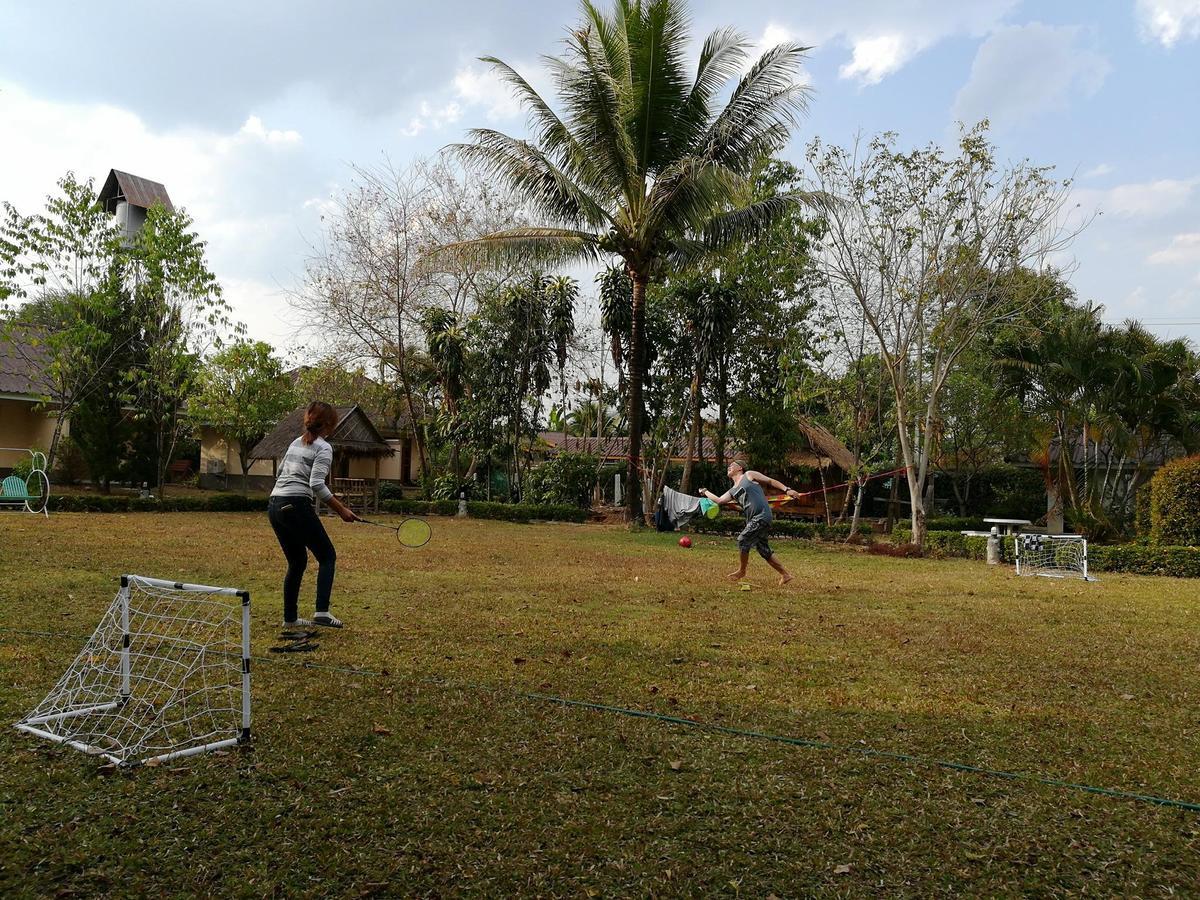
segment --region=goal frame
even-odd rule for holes
[[[1052,578],[1065,578],[1078,577],[1085,581],[1097,581],[1088,571],[1087,540],[1083,535],[1067,534],[1046,535],[1038,533],[1022,533],[1015,536],[1015,550],[1016,574],[1020,576],[1034,576]],[[1029,563],[1023,564],[1023,558],[1027,556],[1029,551],[1025,550],[1025,541],[1027,539],[1049,539],[1063,541],[1076,542],[1081,545],[1082,552],[1081,557],[1082,566],[1080,571],[1062,572],[1039,571],[1037,567],[1031,567]]]
[[[119,597],[122,633],[121,648],[121,682],[118,695],[111,701],[25,719],[15,724],[15,728],[29,734],[71,747],[87,754],[102,757],[114,764],[125,767],[157,764],[230,747],[249,744],[251,736],[250,593],[245,590],[179,582],[137,575],[121,575]],[[156,588],[195,593],[236,597],[241,601],[241,725],[238,736],[156,755],[148,758],[132,760],[115,755],[106,750],[39,727],[55,721],[118,709],[128,702],[132,694],[130,658],[131,634],[129,629],[131,588],[134,583]]]

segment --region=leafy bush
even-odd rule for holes
[[[771,528],[771,535],[816,540],[839,541],[847,539],[852,532],[849,524],[831,525],[776,519]],[[704,518],[694,519],[689,527],[695,533],[736,535],[746,526],[743,518],[730,516],[721,516],[714,520]],[[870,534],[870,526],[860,525],[859,534]]]
[[[968,513],[982,517],[1037,518],[1046,509],[1045,479],[1041,471],[1037,469],[1010,465],[996,465],[983,468],[973,481],[968,508]]]
[[[584,509],[590,508],[592,490],[596,479],[597,459],[587,454],[566,452],[559,454],[534,468],[529,474],[525,492],[527,501],[543,505],[571,505]]]
[[[430,496],[435,500],[457,500],[459,492],[463,487],[461,481],[452,473],[447,473],[434,479],[429,489]]]
[[[1153,543],[1164,546],[1197,546],[1200,542],[1200,454],[1170,461],[1157,471],[1151,482],[1151,534]]]
[[[381,481],[379,488],[379,496],[381,502],[389,500],[400,500],[404,499],[404,493],[402,485],[398,482],[392,481]]]
[[[587,512],[574,506],[559,506],[512,504],[469,501],[467,505],[468,515],[475,518],[519,522],[538,521],[561,521],[582,522],[587,520]],[[458,505],[457,501],[390,500],[380,504],[385,512],[400,515],[429,515],[452,516],[457,514]]]
[[[24,481],[28,478],[33,468],[32,461],[32,456],[22,453],[20,458],[14,465],[11,474],[20,478]],[[41,452],[40,448],[32,448],[34,452]]]
[[[1135,534],[1140,538],[1149,538],[1152,532],[1151,519],[1151,507],[1152,483],[1145,483],[1138,490],[1134,497],[1135,507]]]
[[[158,498],[143,498],[131,495],[80,494],[76,495],[52,495],[49,504],[51,511],[67,512],[266,512],[268,498],[247,496],[239,494],[216,494],[197,497],[189,496]]]
[[[1128,544],[1109,546],[1088,546],[1089,568],[1097,571],[1193,578],[1200,578],[1200,548],[1192,546],[1148,546]]]
[[[51,480],[58,484],[77,485],[89,475],[86,459],[82,451],[76,442],[69,437],[63,437],[59,443]]]
[[[983,522],[982,518],[944,516],[942,517],[931,517],[926,520],[927,529],[932,531],[990,530],[990,526]]]
[[[1088,571],[1111,572],[1193,578],[1200,578],[1200,548],[1183,546],[1166,547],[1135,544],[1101,545],[1088,543]],[[932,532],[928,533],[926,550],[934,555],[960,557],[978,560],[986,560],[987,538],[965,536],[955,532]],[[1003,560],[1012,561],[1015,557],[1015,539],[1010,536],[1001,538],[1001,555]],[[893,533],[893,541],[907,545],[911,539],[911,531],[897,528]]]

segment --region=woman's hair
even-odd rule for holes
[[[744,473],[748,471],[748,465],[744,460],[740,459],[735,459],[731,460],[730,465],[736,466]]]
[[[305,431],[301,438],[305,444],[311,444],[325,429],[331,429],[337,425],[338,419],[337,413],[333,406],[328,403],[320,401],[312,401],[306,409],[303,422]]]

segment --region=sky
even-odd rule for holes
[[[24,213],[36,212],[67,170],[101,184],[110,167],[160,181],[193,218],[227,298],[251,335],[292,351],[301,339],[286,296],[299,285],[310,248],[320,240],[322,206],[351,178],[351,166],[428,157],[479,125],[523,135],[524,113],[477,57],[497,55],[542,84],[540,55],[558,53],[565,29],[580,18],[573,0],[529,0],[506,4],[468,0],[423,4],[390,0],[258,0],[252,3],[77,2],[0,0],[0,198]],[[809,139],[839,143],[894,130],[903,145],[952,144],[959,123],[988,118],[1002,159],[1053,166],[1057,176],[1073,178],[1076,209],[1096,216],[1062,261],[1080,298],[1103,304],[1109,321],[1139,318],[1161,335],[1200,339],[1200,0],[741,0],[737,4],[692,0],[694,38],[732,24],[763,48],[791,39],[811,47],[803,72],[813,91],[811,110],[782,155],[800,164]]]

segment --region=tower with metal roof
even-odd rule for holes
[[[149,209],[157,203],[169,210],[174,209],[164,184],[112,168],[97,199],[108,213],[115,216],[127,239],[131,239],[144,224]]]

